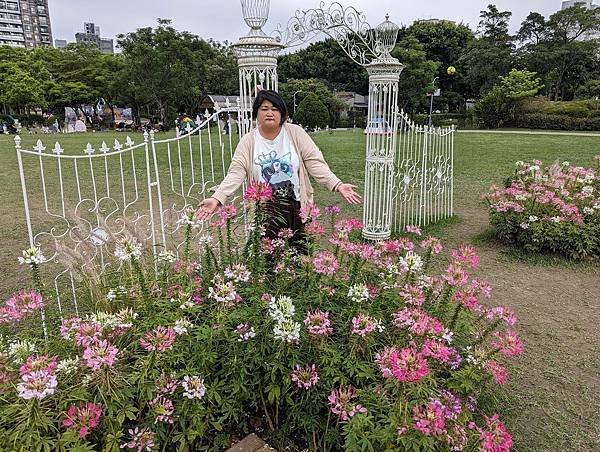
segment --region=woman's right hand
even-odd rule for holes
[[[210,216],[216,210],[220,203],[216,198],[210,197],[202,201],[199,205],[199,209],[196,215],[199,220],[204,220]]]

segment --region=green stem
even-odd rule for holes
[[[185,237],[185,241],[184,258],[186,262],[189,262],[191,250],[191,240],[192,234],[191,235],[192,227],[189,223],[186,228]]]
[[[142,269],[138,260],[136,257],[132,257],[131,260],[138,279],[138,280],[144,301],[147,305],[150,301],[150,295],[145,279]]]

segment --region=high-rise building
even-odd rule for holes
[[[594,9],[599,7],[600,6],[594,4],[592,0],[566,0],[562,2],[562,6],[561,9],[565,9],[578,5],[580,5],[588,9]]]
[[[48,7],[48,0],[0,0],[0,45],[10,45],[10,46],[31,48],[43,45],[52,45],[52,35]]]
[[[593,3],[593,0],[567,0],[562,2],[562,10],[576,6],[581,6],[589,10],[595,9],[600,7],[599,5]],[[600,34],[592,32],[588,32],[578,37],[577,40],[582,41],[596,39],[600,39]]]
[[[84,23],[84,28],[83,32],[76,33],[75,37],[77,43],[81,43],[94,44],[99,48],[101,52],[109,54],[113,54],[114,50],[113,39],[101,38],[100,35],[100,27],[92,23]]]

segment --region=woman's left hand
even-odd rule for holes
[[[360,204],[362,199],[358,193],[353,190],[358,187],[350,184],[343,183],[338,186],[337,190],[346,201],[351,204]]]

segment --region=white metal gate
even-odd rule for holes
[[[203,118],[197,117],[195,129],[190,126],[173,138],[157,140],[153,131],[143,133],[143,142],[135,143],[128,135],[123,143],[116,139],[110,148],[104,140],[97,149],[89,142],[83,150],[66,150],[57,142],[50,150],[39,139],[33,149],[23,149],[19,135],[15,140],[30,246],[40,246],[49,263],[44,266],[54,274],[53,291],[61,318],[64,310],[77,312],[80,290],[90,290],[81,283],[87,279],[98,280],[110,268],[117,265],[113,256],[116,241],[125,237],[137,239],[156,256],[163,249],[179,251],[184,242],[184,226],[180,220],[189,206],[196,207],[223,178],[239,139],[239,108],[227,106],[210,114],[206,112]],[[204,228],[200,227],[194,234],[202,234]],[[66,306],[65,297],[72,301]]]
[[[395,159],[396,183],[393,196],[393,228],[394,232],[400,232],[408,225],[424,226],[430,223],[453,216],[453,177],[454,137],[455,127],[442,128],[417,125],[402,111],[399,116],[400,120],[397,149]]]

